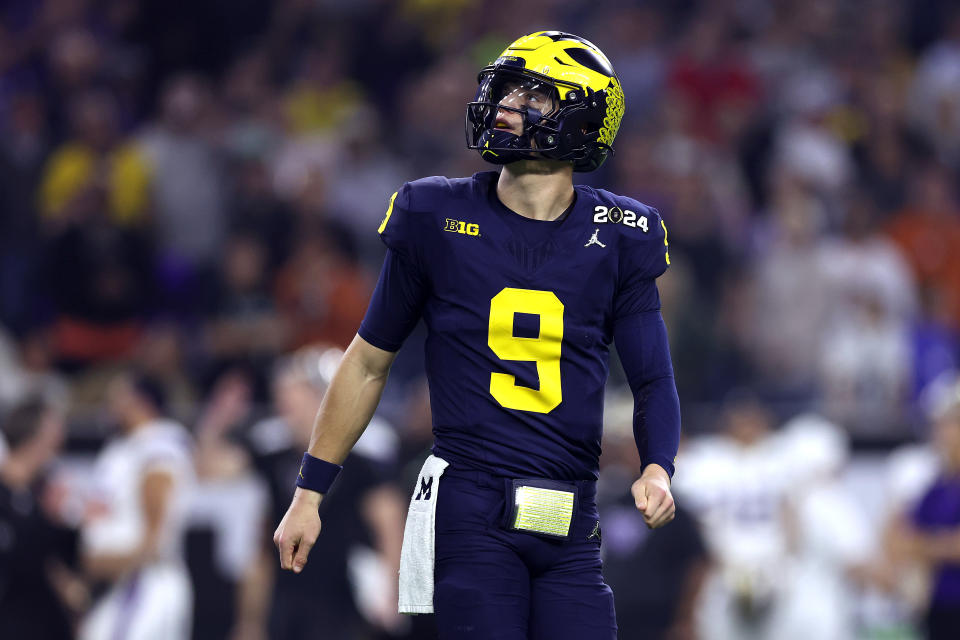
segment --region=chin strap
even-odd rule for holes
[[[531,158],[531,150],[530,139],[528,135],[518,136],[506,130],[488,129],[481,134],[479,141],[478,149],[484,160],[496,164],[505,164],[519,160]]]

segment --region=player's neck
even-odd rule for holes
[[[522,216],[533,219],[549,221],[558,218],[572,203],[574,196],[572,177],[572,164],[563,162],[539,160],[535,161],[526,160],[505,165],[500,174],[497,185],[497,195],[505,206]]]

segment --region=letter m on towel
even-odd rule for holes
[[[432,486],[434,478],[432,477],[420,477],[420,488],[414,500],[430,500],[432,493]]]

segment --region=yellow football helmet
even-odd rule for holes
[[[596,170],[613,151],[612,145],[624,114],[624,96],[620,82],[606,56],[593,44],[579,36],[557,31],[540,31],[514,41],[493,63],[480,70],[477,96],[467,105],[466,128],[468,148],[477,149],[485,160],[497,164],[504,164],[518,160],[543,158],[573,162],[575,172]],[[502,110],[520,113],[523,118],[523,134],[517,135],[495,126],[497,112]],[[519,88],[534,98],[517,108],[500,103],[505,97]]]

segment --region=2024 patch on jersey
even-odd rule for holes
[[[375,346],[395,351],[420,316],[427,324],[426,366],[431,395],[435,440],[435,454],[503,475],[585,480],[597,478],[602,426],[603,396],[614,324],[619,318],[660,308],[655,280],[669,265],[666,229],[657,211],[629,198],[578,185],[573,205],[558,221],[535,221],[508,210],[495,195],[497,172],[484,172],[465,179],[428,178],[405,184],[393,197],[379,231],[404,279],[402,300],[389,301],[390,324],[367,315],[359,335]],[[385,278],[398,278],[385,267],[373,304],[380,304]]]

